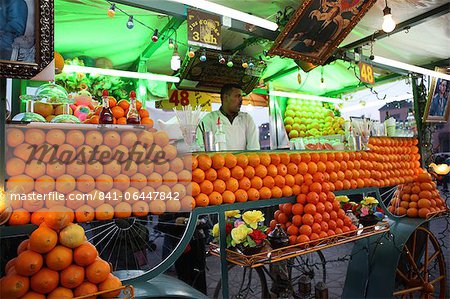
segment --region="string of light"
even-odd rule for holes
[[[163,36],[159,37],[159,29],[151,27],[138,19],[133,15],[120,8],[117,4],[109,0],[105,0],[110,6],[107,12],[108,17],[113,18],[116,14],[116,10],[129,17],[126,23],[128,29],[133,29],[136,23],[150,30],[153,34],[151,38],[152,42],[156,43],[161,37],[163,40],[168,39],[168,48],[172,50],[173,48],[173,53],[171,61],[171,70],[177,71],[181,66],[181,59],[178,50],[178,44],[182,45],[188,48],[187,56],[191,59],[195,57],[197,51],[194,51],[193,47],[188,44],[178,41],[176,29],[170,28],[168,35],[165,31]],[[234,66],[233,59],[237,52],[231,55],[227,55],[227,60],[224,55],[220,54],[218,60],[220,64],[225,64],[230,68]],[[253,68],[255,65],[252,58],[243,58],[241,66],[244,68]],[[199,60],[203,62],[207,61],[206,49],[199,47],[198,51],[200,54]],[[261,63],[265,63],[263,59],[260,56]],[[175,38],[171,37],[175,34]]]

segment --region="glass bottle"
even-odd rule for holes
[[[21,98],[25,103],[25,105],[26,111],[22,113],[17,114],[12,120],[12,121],[33,122],[46,122],[46,120],[42,115],[35,113],[34,112],[34,101],[33,101],[31,96],[21,96]]]
[[[107,90],[103,90],[102,97],[102,101],[103,101],[102,105],[102,109],[100,113],[99,122],[99,124],[113,124],[114,122],[113,114],[112,113],[109,107],[109,94]]]
[[[214,136],[215,147],[216,151],[225,151],[226,149],[226,134],[224,133],[222,125],[220,121],[220,117],[218,117],[217,124],[217,129]]]
[[[352,125],[350,122],[349,133],[348,142],[348,146],[349,150],[353,151],[356,150],[356,138],[353,131]]]
[[[129,110],[127,114],[127,124],[140,124],[140,117],[138,111],[136,107],[136,93],[133,91],[131,91],[130,94],[130,103]]]

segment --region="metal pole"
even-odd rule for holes
[[[221,271],[222,293],[222,295],[224,299],[228,299],[229,297],[228,280],[228,266],[226,258],[226,224],[225,213],[222,209],[222,211],[219,211],[219,223],[220,245],[220,249]]]

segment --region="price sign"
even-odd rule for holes
[[[164,110],[172,110],[173,108],[180,109],[184,106],[192,105],[192,107],[201,106],[203,111],[211,111],[211,104],[213,100],[213,95],[208,93],[192,91],[182,90],[169,90],[169,99],[167,100],[156,101],[155,106],[156,108]]]
[[[359,63],[360,75],[360,80],[363,82],[370,84],[374,84],[375,82],[374,74],[372,65],[367,64],[362,62]]]
[[[190,8],[189,7],[187,16],[188,36],[188,44],[202,47],[215,49],[220,50],[221,48],[221,18],[217,15],[208,13]]]

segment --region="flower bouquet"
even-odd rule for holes
[[[267,236],[265,232],[267,227],[263,225],[263,221],[265,220],[264,215],[261,211],[255,210],[246,212],[241,215],[239,210],[225,211],[226,221],[226,248],[233,248],[245,255],[252,255],[258,253],[264,246]],[[211,234],[214,238],[215,242],[219,243],[219,226],[217,222],[213,227]]]
[[[345,212],[351,210],[352,212],[357,218],[359,222],[363,226],[369,226],[374,225],[383,219],[384,215],[382,209],[378,205],[378,200],[373,197],[364,197],[362,201],[358,203],[354,202],[351,202],[347,196],[337,196],[336,198],[340,203]]]

